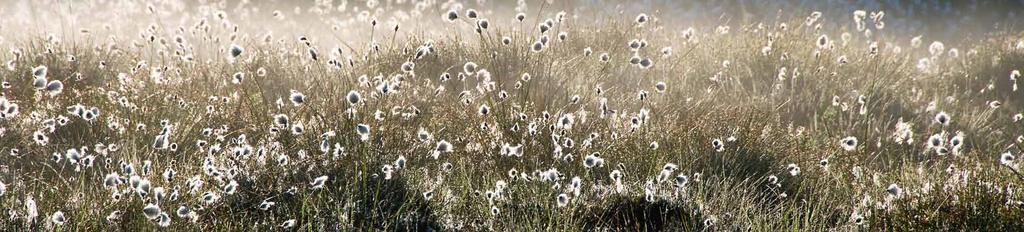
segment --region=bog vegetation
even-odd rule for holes
[[[1020,159],[1024,113],[1018,82],[1024,63],[1024,39],[997,33],[968,43],[946,44],[924,36],[887,31],[883,9],[868,9],[827,16],[810,8],[773,21],[738,24],[669,24],[670,15],[653,12],[626,12],[610,16],[567,12],[542,2],[520,1],[516,8],[475,9],[477,3],[373,1],[344,5],[321,2],[309,8],[251,9],[244,4],[153,2],[111,9],[146,14],[184,14],[181,21],[111,20],[104,26],[51,32],[5,28],[0,116],[0,225],[8,230],[444,230],[482,231],[717,230],[1019,230],[1024,228],[1024,176]],[[238,29],[242,26],[307,30],[309,36]],[[319,23],[291,19],[291,15],[319,15]],[[407,20],[387,20],[387,9]]]

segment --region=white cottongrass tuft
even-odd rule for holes
[[[161,212],[161,210],[158,205],[152,204],[147,204],[142,210],[143,214],[150,220],[153,220],[158,218]]]
[[[244,51],[242,47],[236,44],[232,44],[230,47],[229,54],[231,58],[237,58],[242,55],[243,51]]]
[[[857,149],[858,141],[856,137],[851,136],[841,139],[840,141],[840,145],[844,150],[849,151],[853,151]]]
[[[311,185],[311,189],[319,189],[323,188],[328,180],[328,176],[321,176],[314,179],[313,180],[310,184]]]
[[[63,212],[61,211],[56,211],[56,212],[52,214],[50,218],[50,222],[56,225],[60,226],[65,224],[66,222],[66,218]]]
[[[358,91],[352,90],[346,95],[346,99],[349,104],[354,106],[355,105],[359,104],[362,100],[362,98]]]
[[[560,194],[559,194],[556,199],[556,203],[558,207],[564,207],[568,205],[570,200],[568,195],[564,193]]]

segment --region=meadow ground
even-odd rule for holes
[[[1024,175],[1020,159],[1024,111],[1017,82],[1024,64],[1024,40],[1013,30],[972,36],[973,40],[947,44],[922,36],[886,30],[886,15],[878,8],[826,16],[812,9],[764,22],[682,25],[657,12],[626,12],[607,15],[569,12],[542,2],[484,9],[473,3],[384,1],[346,7],[322,2],[293,12],[316,15],[320,21],[295,16],[288,6],[275,11],[240,4],[163,2],[136,4],[87,1],[81,4],[59,4],[74,15],[101,8],[122,11],[107,22],[94,15],[98,27],[71,27],[51,32],[5,30],[0,104],[0,226],[9,230],[246,230],[637,231],[731,231],[1024,230]],[[311,31],[307,37],[252,29],[262,27]],[[397,21],[386,21],[382,9],[403,13]],[[180,14],[180,21],[159,16]],[[85,23],[62,19],[67,26]]]

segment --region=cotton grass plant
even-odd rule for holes
[[[238,11],[203,5],[212,11],[186,17],[182,24],[117,25],[143,28],[139,36],[113,34],[106,39],[80,33],[5,42],[15,50],[0,57],[10,61],[1,72],[5,84],[0,108],[0,226],[13,230],[157,230],[556,230],[1014,230],[1023,228],[1024,202],[1019,156],[1021,141],[1016,84],[1024,54],[1021,38],[997,34],[975,43],[945,43],[889,30],[884,12],[877,9],[830,15],[815,11],[797,13],[771,21],[729,24],[674,25],[660,12],[608,15],[568,13],[551,4],[518,3],[517,10],[478,7],[474,4],[420,2],[412,11],[370,0],[365,7],[411,14],[424,22],[384,21],[383,15],[336,5],[321,5],[295,10]],[[248,18],[251,13],[288,26],[298,24],[303,13],[329,15],[331,10],[347,12],[343,20],[321,20],[368,32],[353,37],[285,34],[239,29],[262,21]],[[181,11],[161,4],[145,7],[149,12]],[[426,31],[445,30],[441,36]]]

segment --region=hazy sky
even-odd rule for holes
[[[213,19],[218,11],[225,12],[230,22],[244,32],[256,35],[271,32],[277,35],[317,35],[351,39],[363,37],[369,30],[365,22],[372,18],[378,19],[383,27],[393,27],[392,19],[410,31],[436,31],[434,27],[449,27],[440,20],[445,10],[461,4],[444,1],[422,1],[398,0],[369,2],[333,0],[329,14],[317,14],[317,9],[323,10],[328,7],[317,7],[310,1],[173,1],[116,1],[112,0],[56,1],[11,0],[0,3],[0,13],[7,16],[0,20],[0,36],[11,39],[26,36],[38,37],[50,33],[58,35],[77,32],[84,28],[96,32],[104,32],[104,26],[111,26],[112,32],[96,34],[117,34],[122,37],[135,36],[148,25],[158,25],[167,30],[195,24],[202,18]],[[824,12],[823,22],[833,28],[852,27],[852,11],[860,9],[871,12],[881,10],[886,11],[886,34],[917,35],[953,43],[993,31],[1015,31],[1017,11],[1024,10],[1022,1],[953,1],[919,0],[904,1],[888,0],[855,1],[843,0],[797,0],[775,1],[739,0],[700,0],[696,1],[654,0],[627,1],[609,0],[538,0],[479,1],[461,1],[462,9],[477,8],[494,22],[509,20],[519,10],[525,10],[530,17],[550,17],[556,12],[563,10],[584,20],[618,17],[631,18],[640,13],[650,13],[668,26],[710,28],[724,24],[732,25],[753,24],[758,22],[775,23],[801,19],[813,11]],[[273,11],[282,11],[283,19],[273,18]],[[155,14],[148,11],[149,5],[155,6]],[[520,2],[525,2],[526,8],[517,7]]]

